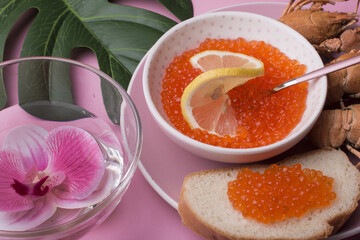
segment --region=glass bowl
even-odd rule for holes
[[[123,88],[113,79],[98,69],[73,60],[51,57],[31,57],[11,60],[0,63],[1,76],[6,88],[1,88],[0,101],[1,108],[0,115],[0,152],[14,143],[19,145],[24,144],[22,136],[27,133],[26,126],[38,126],[48,135],[46,142],[54,129],[73,129],[88,137],[93,145],[87,145],[83,144],[82,148],[76,148],[79,144],[75,142],[69,142],[69,148],[64,149],[64,155],[75,156],[80,151],[79,160],[73,160],[72,164],[76,164],[85,156],[89,158],[94,155],[85,155],[94,152],[98,153],[97,160],[103,170],[92,186],[94,190],[88,196],[72,202],[82,202],[79,206],[73,205],[69,208],[64,199],[63,205],[57,205],[56,211],[49,217],[28,229],[23,229],[20,223],[20,229],[3,227],[0,231],[0,239],[75,239],[79,238],[104,221],[111,213],[121,200],[129,185],[136,169],[139,159],[142,143],[142,129],[138,113],[131,99]],[[68,191],[68,182],[72,179],[77,179],[65,171],[65,180],[49,190],[43,196],[31,194],[24,195],[16,191],[22,197],[38,201],[46,196],[53,196],[62,191]],[[90,158],[83,165],[79,164],[79,168],[85,167],[86,171],[82,171],[75,174],[93,174],[92,165],[94,160]],[[37,177],[42,176],[48,169],[43,170],[38,167]],[[0,224],[4,219],[5,213],[0,211]],[[27,155],[20,146],[19,151],[22,156]],[[46,148],[48,152],[46,156],[57,154]],[[68,139],[70,135],[63,134],[63,139]],[[92,203],[84,206],[86,200]],[[42,190],[49,185],[41,185]],[[28,221],[20,217],[20,221]],[[73,154],[72,147],[77,151]],[[24,156],[23,161],[28,161]]]

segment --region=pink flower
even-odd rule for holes
[[[3,147],[0,151],[0,230],[20,231],[36,227],[51,217],[55,212],[57,207],[70,209],[90,206],[103,200],[110,191],[110,175],[105,170],[105,160],[99,145],[89,133],[79,128],[67,126],[55,128],[49,132],[39,126],[21,126],[10,132],[4,140]]]

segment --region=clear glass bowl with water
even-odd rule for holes
[[[104,200],[92,205],[77,209],[66,209],[58,208],[52,217],[39,225],[25,231],[5,231],[0,228],[0,239],[77,239],[105,220],[121,200],[128,187],[136,169],[141,149],[142,139],[142,130],[138,113],[132,101],[124,89],[114,80],[104,73],[90,66],[68,59],[49,57],[31,57],[0,62],[0,150],[3,146],[4,139],[9,132],[18,127],[26,125],[34,125],[39,126],[49,131],[60,126],[70,126],[82,129],[91,134],[96,141],[104,157],[105,170],[112,176],[111,190]]]

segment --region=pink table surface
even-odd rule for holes
[[[203,239],[183,225],[177,211],[161,198],[153,189],[138,169],[136,172],[128,190],[123,199],[114,211],[105,222],[84,236],[81,240],[95,240],[100,239],[113,240],[117,239],[136,240],[145,239],[150,240],[157,239],[155,240],[169,239],[176,240],[180,239],[195,240]],[[241,3],[254,2],[250,0],[193,0],[194,16],[216,9]],[[157,12],[171,18],[175,19],[173,15],[155,0],[119,0],[114,2],[139,7]],[[18,35],[19,31],[26,29],[26,23],[17,27],[10,37],[14,39],[10,45],[16,48],[12,51],[6,49],[5,53],[6,59],[18,58],[21,50],[15,46],[20,46],[23,37]],[[351,0],[347,3],[341,3],[336,6],[336,10],[341,11],[353,11],[356,0]],[[258,2],[282,2],[287,3],[287,0],[259,0]],[[360,239],[360,234],[346,239],[349,240]],[[86,62],[96,66],[98,66],[94,61]]]

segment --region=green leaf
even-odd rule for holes
[[[70,68],[69,63],[54,61],[44,60],[40,60],[25,61],[18,64],[18,84],[22,86],[18,90],[19,95],[22,96],[19,100],[20,106],[27,112],[39,118],[54,121],[69,121],[92,116],[92,114],[86,110],[74,104],[73,97],[71,91]]]
[[[19,63],[18,70],[18,83],[19,87],[18,92],[21,97],[19,100],[19,105],[40,101],[45,101],[49,100],[58,102],[73,103],[73,97],[71,91],[71,83],[68,63],[62,62],[43,60],[33,60],[31,61],[26,61]]]
[[[192,1],[190,0],[156,0],[162,4],[169,10],[178,18],[183,21],[192,17],[193,17],[193,8]]]
[[[41,101],[36,102],[31,102],[20,105],[25,111],[29,112],[34,116],[45,120],[54,121],[71,121],[83,118],[95,117],[93,114],[85,109],[73,104],[59,102]]]
[[[22,47],[21,57],[34,56],[53,56],[69,58],[73,48],[82,47],[91,49],[95,54],[99,64],[99,68],[113,78],[126,89],[129,83],[131,76],[141,59],[162,34],[177,23],[172,20],[153,12],[133,7],[110,3],[105,0],[12,0],[8,1],[0,1],[0,59],[4,60],[4,51],[6,39],[15,23],[28,9],[37,9],[37,14],[28,31]],[[72,102],[69,80],[64,79],[64,83],[49,90],[49,86],[54,86],[50,78],[48,84],[30,84],[19,79],[19,101],[23,105],[36,99],[54,101],[60,98],[66,102]],[[6,100],[6,94],[1,73],[0,86],[0,108],[4,107]],[[188,1],[176,1],[178,6],[183,5],[182,11],[169,7],[177,15],[187,9]],[[104,95],[109,99],[104,99],[105,104],[111,99],[111,95]],[[167,2],[167,6],[175,6]],[[182,18],[186,15],[182,13]]]

